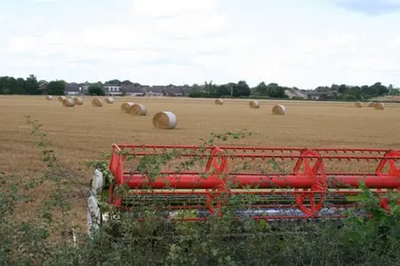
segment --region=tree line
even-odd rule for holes
[[[54,95],[66,95],[66,90],[67,82],[63,80],[54,80],[47,83],[44,91],[41,90],[40,85],[46,81],[38,81],[36,75],[31,75],[26,78],[15,78],[10,76],[6,76],[0,77],[0,94],[11,95],[39,95],[43,94]],[[92,95],[97,95],[101,96],[106,95],[102,87],[102,83],[97,82],[89,85],[88,92],[85,94]],[[128,82],[124,84],[129,84]]]
[[[394,88],[391,84],[387,87],[378,82],[371,85],[353,86],[342,84],[341,85],[333,84],[330,86],[320,86],[313,90],[301,90],[296,87],[290,87],[282,86],[276,83],[269,83],[268,85],[264,82],[259,83],[256,87],[249,87],[245,81],[240,81],[237,83],[230,83],[219,85],[214,84],[211,82],[206,82],[202,87],[196,84],[191,87],[191,91],[189,95],[192,97],[244,97],[273,98],[288,98],[285,91],[289,90],[306,94],[308,99],[331,100],[362,100],[385,95],[400,95],[400,90]]]
[[[211,81],[203,84],[184,85],[188,90],[188,97],[214,98],[233,97],[235,98],[240,97],[244,98],[248,97],[265,98],[288,98],[285,91],[290,90],[305,93],[309,99],[330,100],[364,100],[375,97],[386,95],[400,95],[399,90],[390,85],[387,87],[379,82],[371,85],[356,86],[332,84],[331,86],[319,86],[313,90],[300,90],[295,87],[290,87],[282,86],[276,83],[270,83],[260,82],[256,87],[251,87],[243,80],[236,82],[231,82],[224,84],[215,84]],[[38,81],[35,75],[30,75],[26,78],[16,78],[8,76],[0,77],[0,94],[9,94],[36,95],[43,94],[39,87],[44,81]],[[104,83],[100,82],[92,83],[86,82],[89,88],[86,94],[97,95],[104,95],[103,85],[116,85],[133,84],[139,86],[141,84],[132,82],[128,80],[121,81],[117,79],[113,79]],[[65,94],[67,82],[63,80],[53,80],[46,84],[45,94],[60,95]],[[171,84],[167,86],[175,86]]]
[[[386,95],[399,95],[399,89],[394,89],[392,85],[390,85],[387,87],[378,82],[374,84],[369,86],[368,85],[358,86],[349,86],[344,84],[338,85],[333,83],[330,87],[326,86],[318,86],[315,90],[319,95],[321,100],[333,100],[337,99],[346,100],[363,100],[375,97]]]
[[[42,94],[39,90],[39,83],[34,75],[30,75],[30,76],[24,79],[25,78],[16,78],[7,76],[3,77],[0,77],[0,94],[16,94],[35,95]]]
[[[285,91],[289,87],[280,86],[276,83],[271,83],[267,85],[263,81],[255,87],[251,88],[246,82],[242,80],[237,83],[230,82],[230,83],[220,85],[214,84],[211,82],[207,82],[202,86],[195,84],[191,87],[189,97],[213,97],[211,98],[219,97],[246,97],[253,96],[260,97],[283,98],[287,98]]]

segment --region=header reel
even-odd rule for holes
[[[167,145],[144,145],[114,144],[108,169],[96,170],[91,183],[91,192],[88,209],[88,226],[97,228],[102,222],[108,219],[107,210],[100,210],[103,203],[120,211],[131,213],[138,222],[149,218],[148,214],[156,210],[163,213],[165,219],[176,221],[206,221],[212,217],[222,217],[229,214],[238,219],[246,217],[265,221],[311,219],[340,219],[346,217],[346,209],[359,207],[360,184],[364,183],[366,187],[381,198],[381,206],[389,211],[386,195],[391,191],[398,191],[400,184],[400,152],[395,150],[369,149],[320,148],[316,149],[277,147],[201,146]]]

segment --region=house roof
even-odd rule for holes
[[[39,81],[39,85],[38,88],[39,86],[38,90],[46,90],[48,82],[47,84],[47,81]]]
[[[104,87],[123,87],[119,85],[107,84],[107,85],[102,86]]]
[[[334,93],[329,91],[327,92],[323,92],[311,91],[313,92],[309,92],[308,95],[313,96],[327,95],[331,95]]]
[[[183,92],[188,93],[189,93],[191,88],[189,87],[191,86],[186,85],[184,86],[182,86],[182,88]]]
[[[179,87],[177,86],[175,87],[166,87],[165,89],[165,93],[171,93],[175,94],[180,93],[184,93],[183,88],[179,86]]]
[[[285,90],[285,94],[289,95],[287,96],[300,97],[306,97],[306,95],[301,91],[297,89],[291,88],[289,88]]]
[[[164,93],[164,91],[166,87],[162,85],[156,85],[154,86],[153,86],[146,88],[147,92],[151,92],[150,91],[154,93]]]
[[[144,93],[144,88],[142,86],[138,86],[133,84],[124,84],[121,86],[121,90],[124,92],[129,93]]]
[[[79,84],[75,83],[68,83],[67,85],[66,83],[65,91],[68,92],[80,92],[79,88],[80,88]]]

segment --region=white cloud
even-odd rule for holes
[[[183,15],[191,15],[195,16],[199,14],[202,15],[206,14],[210,12],[216,12],[218,8],[218,0],[200,0],[202,1],[194,0],[190,1],[184,0],[170,0],[166,1],[152,0],[133,0],[131,8],[132,8],[132,12],[135,16],[148,18],[161,17],[166,17],[164,16],[173,17]]]
[[[33,2],[44,3],[52,2],[56,2],[59,0],[33,0]]]
[[[45,20],[41,17],[33,17],[35,18],[25,20],[21,22],[21,25],[26,28],[35,28],[41,25],[44,21]]]
[[[355,84],[394,79],[392,73],[399,70],[400,46],[400,36],[390,36],[379,29],[375,21],[368,25],[364,25],[365,21],[355,23],[347,28],[335,25],[335,21],[326,26],[318,20],[314,32],[302,27],[301,16],[291,19],[282,17],[274,22],[273,16],[267,16],[265,21],[253,20],[257,15],[248,14],[247,19],[240,19],[242,10],[238,11],[238,16],[228,13],[219,6],[217,0],[171,0],[167,1],[145,0],[133,0],[126,15],[121,15],[121,21],[105,22],[90,28],[84,25],[78,30],[56,27],[42,34],[37,34],[44,21],[36,20],[37,28],[18,34],[7,42],[8,47],[7,56],[2,62],[11,68],[35,70],[40,78],[56,78],[76,81],[93,80],[105,80],[113,78],[130,79],[148,84],[183,83],[201,83],[208,79],[218,83],[246,79],[252,86],[263,80],[267,82],[278,82],[284,85],[311,88],[321,85],[329,85],[333,82]]]
[[[330,1],[344,8],[354,12],[359,12],[363,13],[367,15],[372,15],[374,16],[379,15],[385,15],[393,12],[397,12],[400,8],[400,0],[332,0]]]
[[[393,48],[400,48],[400,36],[396,36],[398,37],[394,37],[394,39],[392,43],[391,43]]]
[[[301,45],[303,46],[304,51],[308,52],[327,53],[332,52],[336,52],[341,49],[350,49],[354,47],[358,40],[358,36],[356,34],[352,33],[340,32],[335,33],[327,34],[321,37],[308,38],[301,41]]]
[[[377,4],[400,4],[400,0],[370,0],[370,2],[375,2]],[[360,3],[366,1],[364,0],[333,0],[336,2],[340,4],[353,3]]]
[[[24,57],[29,54],[39,60],[26,59],[26,64],[32,64],[36,65],[46,59],[47,64],[57,65],[61,62],[69,64],[76,67],[80,64],[75,62],[95,61],[99,67],[110,66],[128,69],[136,68],[137,65],[155,65],[158,72],[157,65],[173,64],[190,65],[198,64],[195,57],[199,53],[211,53],[216,50],[224,51],[228,43],[234,42],[240,44],[240,39],[236,36],[232,37],[221,35],[226,24],[227,16],[218,10],[217,1],[212,0],[200,1],[180,1],[176,0],[170,1],[166,4],[162,1],[149,1],[135,0],[132,5],[134,8],[131,16],[122,23],[100,25],[94,28],[83,28],[80,32],[55,30],[39,36],[22,36],[12,39],[9,43],[9,50],[19,59],[13,62],[14,66],[24,64]],[[149,7],[153,12],[148,12]],[[115,38],[109,36],[120,36]]]
[[[0,13],[0,25],[4,25],[2,24],[7,22],[9,18],[4,14]],[[1,29],[0,31],[1,33]]]

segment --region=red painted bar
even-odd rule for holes
[[[121,144],[114,144],[121,149],[121,148],[140,149],[198,149],[202,148],[208,150],[215,148],[215,146],[207,146],[205,147],[197,145],[143,145]],[[248,150],[250,151],[254,150],[259,151],[261,150],[266,151],[302,151],[307,149],[303,147],[265,147],[259,146],[255,147],[249,146],[217,146],[223,150]],[[356,148],[307,148],[310,149],[319,152],[323,151],[324,152],[367,152],[365,153],[376,152],[384,153],[392,150],[388,149],[378,149]]]
[[[222,153],[221,157],[225,157],[230,159],[239,158],[255,158],[268,159],[266,158],[273,159],[301,159],[299,158],[308,159],[317,159],[321,158],[322,160],[326,159],[331,160],[329,159],[342,160],[378,160],[387,159],[400,160],[400,158],[395,156],[377,156],[369,155],[371,156],[359,155],[323,155],[319,156],[311,155],[298,155],[278,154],[280,155],[274,154],[224,154]],[[139,156],[137,157],[144,156],[150,156],[163,155],[163,153],[149,152],[137,152],[131,153],[126,154],[127,156],[132,155]],[[188,154],[183,153],[176,157],[197,157],[208,158],[213,156],[209,154],[202,154],[186,153]]]
[[[139,175],[125,176],[125,183],[131,188],[145,188],[150,186],[154,189],[162,189],[167,187],[181,189],[215,189],[223,185],[222,179],[215,176],[204,178],[198,175],[183,174],[185,175],[169,175],[157,178],[155,181],[149,184],[144,176]],[[268,177],[261,175],[247,175],[243,174],[230,177],[227,179],[231,179],[236,188],[243,188],[247,187],[254,188],[311,188],[314,183],[313,177],[304,175],[300,176],[292,175],[281,176],[277,175],[269,175]],[[396,189],[400,187],[400,178],[393,176],[364,176],[366,177],[346,175],[327,177],[328,188],[359,188],[359,181],[363,181],[368,188]]]

